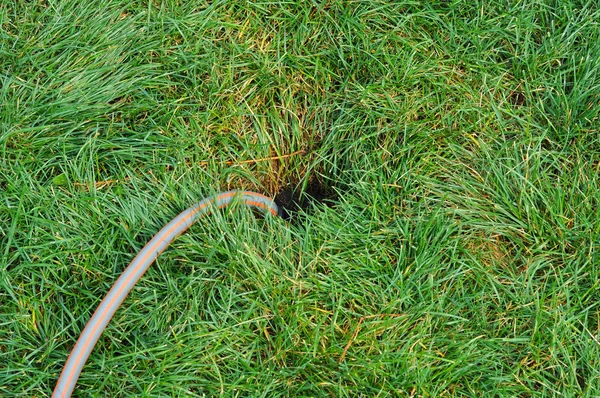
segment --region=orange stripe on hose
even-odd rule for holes
[[[92,330],[75,360],[75,366],[72,368],[76,368],[81,359],[81,355],[85,352],[95,332],[106,316],[106,312],[112,308],[115,299],[120,296],[123,290],[128,284],[138,268],[155,252],[155,248],[166,240],[163,238],[155,243],[145,256],[140,260],[138,266],[134,268],[134,272],[126,279],[111,302],[105,307],[104,312],[100,315],[100,319]],[[222,199],[232,197],[240,192],[232,192],[218,196],[214,199],[199,206],[195,209],[186,217],[170,228],[164,236],[166,238],[170,236],[172,232],[192,217],[199,211],[211,204]],[[273,215],[277,215],[277,212],[271,207],[261,202],[248,200],[244,200],[244,203],[253,206],[259,207],[270,211]],[[269,197],[262,195],[245,191],[241,193],[243,194],[251,196],[261,196],[270,201]],[[67,379],[67,385],[69,384],[73,376],[73,372],[72,370]],[[155,254],[157,258],[166,248],[166,247],[161,251]],[[230,203],[226,203],[219,206],[219,208],[225,207]],[[95,311],[90,320],[91,321],[97,313]],[[71,359],[69,354],[67,362]],[[61,375],[59,382],[63,376]],[[60,395],[64,396],[64,393]]]

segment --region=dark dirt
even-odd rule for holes
[[[327,186],[315,177],[311,177],[303,192],[300,186],[288,186],[282,189],[275,197],[274,201],[279,206],[282,218],[293,221],[293,214],[301,210],[305,212],[310,212],[313,208],[313,204],[318,205],[325,205],[331,207],[337,199],[337,194],[335,190]]]

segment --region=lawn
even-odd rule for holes
[[[289,210],[290,218],[264,217],[237,205],[202,218],[161,255],[128,296],[92,352],[75,391],[75,396],[304,396],[308,397],[563,396],[600,396],[600,9],[595,1],[277,1],[2,0],[0,8],[0,396],[44,397],[50,394],[73,345],[101,299],[133,257],[160,228],[188,206],[212,193],[246,188],[275,198]]]

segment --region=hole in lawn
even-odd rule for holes
[[[509,102],[513,105],[518,106],[522,106],[526,104],[526,99],[525,94],[519,91],[514,91],[510,93],[509,98]]]
[[[305,187],[292,185],[289,185],[284,188],[276,195],[274,200],[281,210],[281,216],[287,220],[292,219],[292,215],[299,210],[310,212],[313,204],[324,205],[331,207],[337,199],[337,193],[332,188],[327,186],[317,178],[313,176],[308,181]]]

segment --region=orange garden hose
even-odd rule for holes
[[[64,366],[53,393],[54,398],[63,398],[70,397],[84,365],[100,336],[115,313],[133,287],[154,261],[170,244],[175,238],[185,231],[201,216],[209,213],[214,208],[222,208],[227,206],[236,198],[246,205],[256,208],[263,212],[278,215],[279,211],[277,205],[269,198],[263,195],[248,191],[226,191],[206,198],[184,211],[162,228],[144,247],[136,256],[120,276],[100,304],[88,322],[76,343]]]

